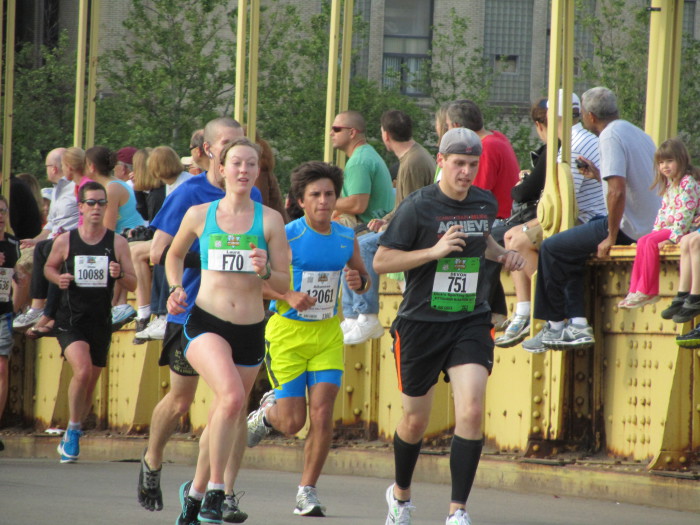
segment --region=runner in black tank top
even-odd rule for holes
[[[127,240],[104,227],[103,220],[107,203],[105,190],[99,183],[89,182],[80,189],[79,200],[79,210],[84,220],[77,230],[65,233],[56,238],[45,266],[45,276],[61,290],[60,306],[56,316],[57,337],[64,357],[72,367],[73,375],[69,388],[69,422],[67,431],[58,448],[62,463],[73,462],[78,459],[81,422],[90,409],[92,396],[99,375],[105,366],[111,339],[111,300],[115,281],[119,279],[126,289],[134,291],[136,287],[136,280]]]

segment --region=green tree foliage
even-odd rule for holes
[[[232,92],[235,74],[230,41],[221,38],[225,28],[229,27],[235,14],[230,10],[231,2],[222,0],[132,0],[127,18],[123,22],[125,36],[100,62],[100,73],[104,81],[103,91],[107,93],[98,102],[96,142],[115,148],[129,144],[137,147],[154,146],[162,144],[170,145],[178,151],[186,151],[191,133],[205,123],[208,119],[221,113],[229,113],[232,105]]]
[[[31,43],[19,48],[16,57],[15,94],[14,105],[12,163],[14,173],[26,172],[35,174],[45,186],[44,162],[46,154],[53,148],[72,145],[75,91],[75,52],[70,50],[67,34],[63,33],[60,37],[57,46],[53,48],[42,47],[38,58]]]
[[[261,136],[269,140],[278,152],[276,173],[284,190],[288,187],[288,175],[295,166],[304,161],[322,159],[325,136],[330,131],[325,129],[326,93],[330,3],[324,2],[321,11],[307,20],[302,19],[297,5],[274,4],[261,15],[261,35],[259,61],[260,75],[258,117]],[[416,124],[418,134],[426,134],[429,126],[425,113],[414,100],[390,89],[383,89],[375,83],[354,76],[351,80],[349,108],[361,112],[367,123],[367,139],[389,163],[396,162],[396,158],[387,152],[381,142],[379,119],[382,113],[389,109],[399,109],[409,113]],[[359,16],[353,22],[355,34],[362,34],[366,27]]]

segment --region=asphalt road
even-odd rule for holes
[[[178,514],[177,490],[180,484],[192,476],[193,467],[169,464],[165,466],[162,481],[165,509],[159,513],[142,510],[136,499],[138,464],[121,462],[84,462],[62,465],[56,460],[3,459],[0,455],[0,525],[73,525],[174,524]],[[472,490],[469,509],[474,525],[628,525],[699,525],[700,515],[611,502],[534,494],[523,494],[479,488]],[[391,481],[374,478],[343,476],[323,476],[319,484],[319,497],[328,508],[328,517],[321,521],[330,525],[383,525],[386,515],[385,490]],[[316,519],[299,517],[292,514],[299,475],[289,473],[259,470],[242,470],[236,490],[245,491],[241,501],[241,508],[250,514],[248,524],[285,525],[289,524],[318,523]],[[414,525],[443,524],[449,495],[449,486],[442,484],[418,483],[414,485]]]

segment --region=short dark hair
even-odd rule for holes
[[[447,115],[452,124],[455,124],[459,127],[464,127],[476,132],[482,130],[484,126],[483,116],[478,106],[473,101],[466,99],[462,99],[450,103],[447,109]]]
[[[341,169],[337,167],[324,162],[316,161],[308,161],[295,168],[290,177],[291,183],[291,193],[295,202],[303,199],[305,190],[308,184],[324,178],[330,179],[334,187],[336,198],[340,196],[343,184],[343,173]]]
[[[199,129],[194,131],[191,137],[190,142],[190,150],[197,148],[200,152],[204,152],[203,148],[204,140],[204,129]]]
[[[109,175],[116,165],[118,159],[116,153],[103,146],[94,146],[85,151],[86,159],[88,160],[93,164],[98,173],[105,175]]]
[[[79,202],[85,200],[85,196],[86,192],[91,191],[98,191],[100,190],[104,192],[106,198],[107,193],[105,187],[101,184],[97,182],[93,181],[89,181],[80,187],[79,194]]]
[[[410,116],[404,112],[399,110],[390,110],[383,113],[380,119],[381,126],[385,132],[387,132],[391,139],[398,142],[407,142],[412,139],[412,121]]]
[[[534,122],[538,122],[546,126],[548,122],[547,116],[547,112],[548,108],[547,104],[548,98],[541,98],[531,106],[531,117]]]

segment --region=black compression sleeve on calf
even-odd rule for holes
[[[451,446],[450,457],[450,467],[452,483],[452,492],[451,501],[454,503],[466,504],[470,492],[473,484],[483,446],[483,439],[475,440],[470,440],[454,435]]]
[[[420,452],[422,444],[422,438],[417,444],[410,444],[403,441],[395,431],[394,437],[395,475],[396,485],[401,489],[406,489],[410,488],[413,474]]]

